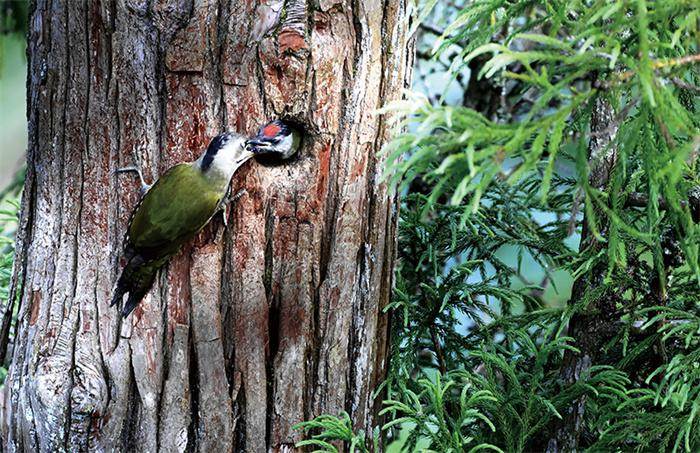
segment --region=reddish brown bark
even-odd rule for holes
[[[21,293],[18,323],[3,416],[3,441],[7,450],[97,450],[182,451],[283,450],[301,439],[291,425],[322,413],[349,412],[357,428],[372,429],[376,406],[370,395],[386,373],[388,322],[382,311],[390,295],[397,207],[379,180],[383,164],[377,154],[389,133],[385,119],[375,114],[376,109],[399,96],[409,79],[412,55],[405,0],[235,1],[87,1],[35,0],[29,24],[29,105],[30,143],[18,256]],[[114,176],[113,169],[136,161],[152,179],[176,162],[193,159],[213,136],[225,129],[251,134],[263,121],[281,115],[302,124],[306,132],[304,146],[297,160],[282,166],[263,166],[252,161],[234,178],[233,188],[248,191],[232,209],[227,229],[218,218],[174,259],[140,307],[124,323],[108,304],[118,269],[117,256],[129,213],[138,198],[136,181]]]

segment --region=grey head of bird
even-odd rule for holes
[[[253,156],[253,151],[246,146],[246,138],[236,133],[229,132],[225,132],[213,138],[205,151],[196,162],[203,173],[207,176],[229,180],[235,171],[249,159]]]
[[[284,121],[278,119],[270,122],[261,127],[256,135],[246,142],[246,148],[250,149],[256,156],[268,156],[285,160],[293,156],[299,148],[301,143],[301,133],[296,127]]]

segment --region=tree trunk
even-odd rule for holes
[[[605,345],[616,333],[618,328],[616,324],[620,316],[615,305],[622,297],[608,291],[592,300],[571,318],[568,328],[568,335],[574,339],[573,345],[579,352],[569,350],[565,352],[560,376],[565,383],[572,384],[585,377],[600,356]],[[591,136],[588,147],[589,183],[594,189],[607,190],[611,174],[617,161],[617,149],[615,140],[619,126],[619,121],[610,102],[601,96],[596,99],[592,109],[590,130]],[[562,411],[563,419],[556,423],[547,445],[547,453],[570,452],[580,451],[579,442],[583,427],[586,399],[584,395],[573,401],[566,411]],[[607,268],[607,262],[602,262],[592,267],[592,269],[574,282],[571,299],[568,305],[573,306],[583,302],[586,295],[603,286]],[[581,252],[588,250],[600,251],[606,245],[594,236],[589,227],[589,218],[584,215],[581,239],[579,248]],[[609,225],[605,220],[604,213],[599,212],[597,218],[601,220],[597,226],[602,237],[608,236]]]
[[[95,1],[35,0],[29,23],[29,153],[16,270],[20,303],[3,412],[3,441],[7,450],[271,451],[288,450],[302,437],[291,426],[322,413],[349,412],[356,428],[372,431],[377,402],[370,396],[386,373],[389,323],[382,310],[390,296],[396,224],[396,204],[379,180],[383,165],[377,153],[389,136],[389,125],[375,110],[398,97],[409,82],[413,47],[408,35],[407,0],[145,1]],[[140,307],[124,322],[108,304],[119,267],[118,256],[128,217],[138,198],[137,181],[111,173],[117,167],[138,163],[152,180],[175,163],[196,158],[213,136],[225,129],[250,134],[264,121],[282,115],[305,128],[305,142],[298,158],[287,165],[264,166],[252,161],[233,178],[232,189],[248,191],[231,210],[228,228],[218,217],[170,263]]]

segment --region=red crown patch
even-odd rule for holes
[[[276,136],[281,130],[281,128],[278,124],[271,123],[267,125],[262,129],[262,135],[269,138]]]

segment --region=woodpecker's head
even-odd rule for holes
[[[299,132],[295,127],[280,120],[275,120],[260,128],[256,136],[250,139],[246,143],[246,148],[250,149],[255,155],[273,156],[282,159],[288,159],[297,152],[301,142],[301,136]]]
[[[215,137],[211,141],[206,150],[201,156],[198,161],[200,169],[205,173],[216,173],[229,178],[233,173],[238,168],[254,154],[246,146],[246,142],[244,137],[234,133],[226,132]]]

